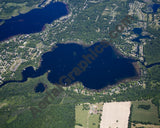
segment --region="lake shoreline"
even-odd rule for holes
[[[96,89],[88,88],[84,86],[87,90],[99,91],[111,88],[111,87],[116,86],[121,83],[125,83],[133,80],[138,80],[140,77],[140,70],[139,66],[137,62],[132,62],[133,67],[135,68],[136,76],[130,77],[123,79],[124,78],[117,80],[117,81],[116,83],[112,85],[107,85],[105,88],[105,86],[101,89]],[[29,66],[30,67],[33,67],[34,68],[34,72],[35,71],[39,68],[41,67],[41,63],[43,60],[42,56],[47,53],[49,52],[53,52],[57,47],[56,45],[59,44],[63,44],[61,45],[66,44],[78,44],[82,46],[83,48],[84,46],[84,49],[93,45],[94,45],[99,42],[103,42],[101,41],[99,41],[95,43],[91,44],[85,44],[81,41],[77,42],[73,41],[65,41],[67,42],[63,42],[55,44],[50,50],[42,54],[41,59],[40,59],[38,68],[36,70],[35,69],[33,66]],[[114,50],[115,52],[119,53],[117,49],[114,48],[114,46],[109,44],[109,46],[111,46]],[[20,82],[24,81],[24,77],[22,75],[22,80],[16,81],[15,79],[15,82]],[[73,83],[69,86],[71,86],[78,82],[79,84],[79,81]],[[29,67],[27,65],[27,67],[22,71],[22,72],[27,68]],[[123,56],[122,52],[120,55],[121,56]],[[5,83],[8,81],[4,81]],[[62,87],[64,87],[63,85]]]

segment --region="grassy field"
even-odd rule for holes
[[[133,106],[132,115],[131,120],[133,121],[145,123],[148,124],[146,123],[156,124],[160,124],[158,117],[158,113],[157,108],[154,104],[151,103],[151,101],[134,101],[136,102],[132,102]],[[138,108],[139,105],[149,105],[151,106],[149,110],[141,109],[143,108]]]
[[[78,106],[77,105],[75,111],[76,109],[76,124],[79,124],[80,126],[80,124],[84,127],[86,128],[87,126],[87,119],[89,112],[88,114],[88,110],[82,110],[83,108],[83,106],[81,105]],[[78,128],[77,125],[76,128]]]
[[[75,128],[98,128],[100,122],[99,118],[100,120],[100,115],[102,108],[103,105],[101,104],[89,104],[88,102],[89,108],[88,110],[84,109],[83,104],[76,106],[75,110],[76,112],[75,111],[76,117],[75,115],[76,120],[76,124]]]
[[[98,128],[99,122],[99,116],[101,115],[97,114],[95,115],[94,113],[94,115],[90,115],[89,118],[89,128]],[[97,123],[96,124],[96,122],[97,122]]]

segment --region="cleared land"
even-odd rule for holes
[[[24,63],[24,60],[20,59],[16,60],[15,62],[10,68],[11,71],[16,71],[19,66],[20,66],[23,61]]]
[[[145,123],[160,124],[158,117],[158,113],[157,108],[154,104],[151,103],[151,101],[134,101],[136,102],[132,102],[133,106],[132,115],[131,120],[133,121]],[[149,105],[151,106],[149,110],[141,109],[143,108],[138,108],[139,105]]]
[[[76,124],[75,128],[100,128],[98,127],[100,122],[100,117],[102,110],[103,104],[101,103],[97,104],[99,103],[95,104],[85,103],[86,104],[81,104],[77,106],[76,107],[75,112],[76,110],[75,115],[76,113],[75,119],[76,117]]]
[[[100,124],[100,128],[128,128],[128,121],[130,113],[130,110],[131,102],[115,102],[111,103],[104,103],[102,116],[101,119],[102,119]]]

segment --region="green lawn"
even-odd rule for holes
[[[89,128],[98,128],[99,122],[99,120],[100,114],[93,114],[95,115],[90,115],[89,120]]]
[[[88,110],[82,110],[83,108],[83,106],[81,105],[77,106],[76,105],[75,111],[76,109],[76,118],[75,116],[76,120],[76,124],[80,124],[85,128],[87,127],[87,119],[89,112],[88,114]]]

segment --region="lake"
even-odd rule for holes
[[[25,68],[22,72],[23,79],[20,81],[9,81],[3,82],[5,83],[0,86],[2,86],[8,83],[15,82],[25,82],[30,76],[30,78],[34,78],[42,75],[47,72],[48,72],[48,80],[52,83],[57,85],[68,86],[76,82],[81,82],[86,88],[98,90],[108,86],[109,85],[113,85],[125,79],[130,78],[137,77],[137,73],[132,63],[137,61],[132,59],[124,57],[119,53],[111,46],[110,45],[106,47],[103,48],[103,44],[102,42],[98,42],[90,46],[84,46],[76,43],[58,44],[50,51],[42,55],[40,67],[35,71],[33,67],[29,67]],[[98,52],[94,52],[95,48]]]
[[[67,5],[61,2],[56,2],[54,3],[52,2],[43,8],[34,9],[29,12],[25,14],[21,14],[15,17],[10,18],[12,19],[5,20],[5,23],[1,25],[0,26],[0,41],[6,40],[7,39],[13,36],[21,34],[27,34],[39,32],[43,30],[45,25],[45,24],[49,24],[53,22],[55,20],[59,18],[68,14],[68,12]]]
[[[40,76],[47,72],[48,72],[48,79],[51,83],[59,85],[68,86],[76,82],[81,82],[86,88],[93,89],[101,89],[108,86],[109,85],[113,85],[124,79],[134,77],[138,76],[137,75],[135,68],[132,63],[137,61],[132,59],[123,57],[123,56],[118,53],[113,47],[109,45],[109,46],[103,49],[103,52],[99,53],[94,53],[93,50],[98,47],[100,52],[101,48],[98,46],[102,46],[101,42],[98,42],[91,46],[83,46],[79,44],[73,43],[62,44],[58,44],[50,51],[42,55],[41,64],[39,68],[35,71],[32,67],[28,67],[22,72],[23,78],[22,82],[26,81],[28,77],[32,77],[32,78]],[[86,65],[87,62],[87,67]]]

